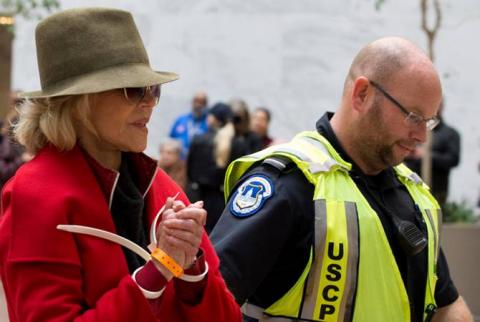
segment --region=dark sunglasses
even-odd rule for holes
[[[134,105],[138,104],[145,99],[148,93],[151,98],[155,101],[155,105],[158,104],[161,92],[161,88],[160,85],[151,85],[153,86],[139,87],[131,87],[123,88],[124,98],[130,103]]]

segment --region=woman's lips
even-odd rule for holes
[[[138,120],[130,124],[133,126],[140,129],[145,129],[146,131],[147,127],[146,126],[149,120],[147,119],[140,119],[142,120]]]

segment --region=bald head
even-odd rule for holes
[[[192,111],[195,117],[201,117],[204,113],[207,107],[208,103],[208,97],[206,93],[202,91],[198,91],[194,96],[192,100]]]
[[[424,142],[426,135],[426,121],[437,115],[442,96],[440,79],[432,62],[422,50],[406,39],[394,37],[378,39],[364,47],[354,59],[345,82],[341,106],[330,121],[333,129],[342,145],[349,155],[366,174],[375,174],[389,166],[395,165],[401,162],[405,156],[416,144]],[[420,119],[420,123],[412,124],[412,113]]]
[[[364,76],[378,83],[386,85],[397,73],[406,71],[413,68],[421,69],[425,72],[432,72],[436,74],[435,69],[431,61],[424,51],[408,40],[397,37],[382,38],[370,43],[361,50],[354,59],[345,82],[345,91],[357,77]]]
[[[196,92],[193,98],[193,100],[196,100],[205,102],[206,105],[208,98],[206,92],[202,91],[197,91],[199,92]]]

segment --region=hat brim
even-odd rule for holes
[[[43,98],[70,95],[75,95],[102,92],[118,88],[131,87],[140,87],[166,83],[179,79],[178,75],[174,73],[161,71],[154,71],[148,65],[142,64],[130,64],[128,65],[114,66],[101,70],[86,74],[70,78],[58,83],[53,87],[38,91],[28,92],[24,92],[17,94],[23,98]]]

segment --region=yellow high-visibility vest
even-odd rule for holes
[[[351,164],[343,160],[327,140],[316,131],[299,133],[291,142],[271,147],[248,156],[235,160],[228,168],[225,180],[225,195],[227,199],[235,184],[248,169],[255,163],[273,156],[282,156],[294,161],[306,178],[314,186],[315,232],[314,245],[312,245],[309,259],[303,272],[291,289],[268,308],[259,308],[246,303],[244,310],[248,316],[250,312],[261,321],[294,321],[299,320],[312,321],[405,322],[410,321],[410,308],[407,292],[381,222],[376,214],[349,175]],[[425,291],[424,320],[436,306],[434,294],[437,279],[436,266],[439,250],[439,229],[441,214],[438,204],[418,175],[402,164],[394,167],[397,177],[406,188],[421,212],[427,227],[428,237],[428,265]]]

